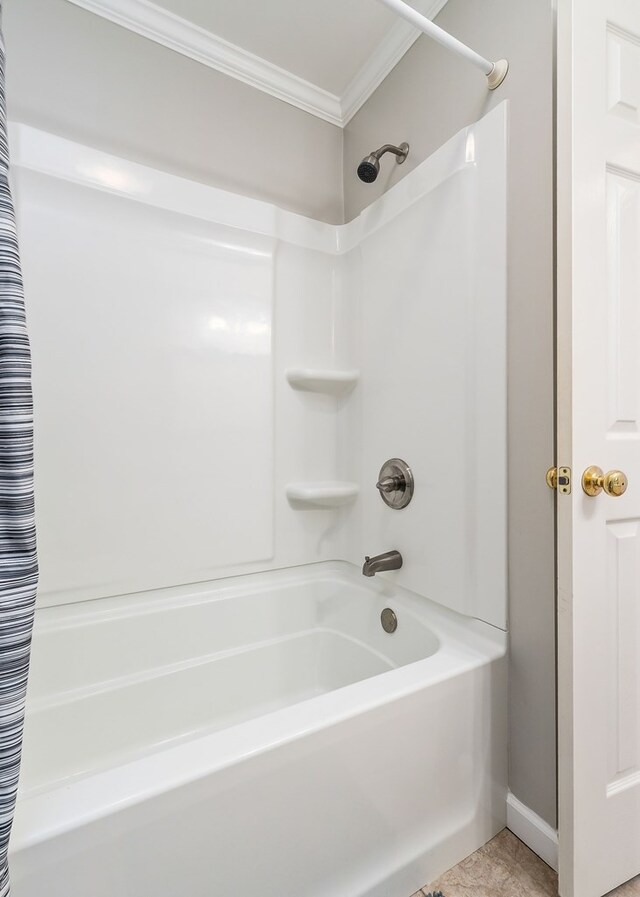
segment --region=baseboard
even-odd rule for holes
[[[507,828],[512,832],[552,868],[557,871],[558,867],[558,838],[557,831],[509,792],[507,799]]]

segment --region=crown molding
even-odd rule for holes
[[[146,0],[67,0],[73,4],[203,64],[208,66],[338,126],[342,126],[342,111],[338,97],[301,78]]]
[[[349,122],[420,36],[421,32],[405,20],[398,18],[386,38],[382,41],[362,68],[350,83],[340,99],[343,127]],[[433,20],[449,0],[431,0],[431,3],[413,4],[425,16]]]
[[[398,20],[383,42],[379,45],[360,71],[350,83],[341,99],[342,124],[343,128],[359,110],[418,38],[421,33],[404,20]]]
[[[67,0],[73,4],[220,72],[243,82],[339,127],[344,127],[419,37],[420,32],[404,20],[399,19],[346,89],[341,98],[158,6],[150,0]],[[433,19],[448,0],[430,0],[421,4],[423,14]]]

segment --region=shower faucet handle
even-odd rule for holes
[[[406,487],[406,482],[404,478],[399,476],[383,476],[376,484],[376,488],[382,493],[388,493],[400,490],[404,490]]]
[[[410,466],[400,458],[393,458],[385,462],[379,473],[376,486],[382,499],[388,507],[398,510],[407,506],[412,499],[414,488],[414,479]]]

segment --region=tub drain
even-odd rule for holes
[[[385,608],[381,614],[381,624],[385,632],[389,633],[393,633],[397,628],[398,623],[396,613],[390,608]]]

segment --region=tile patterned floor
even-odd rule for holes
[[[444,897],[557,897],[557,874],[552,870],[509,831],[505,829],[489,843],[417,893],[412,897],[425,897],[431,892],[443,891]],[[615,890],[607,897],[640,897],[640,877]]]
[[[640,875],[631,881],[626,883],[610,893],[607,897],[640,897]]]

